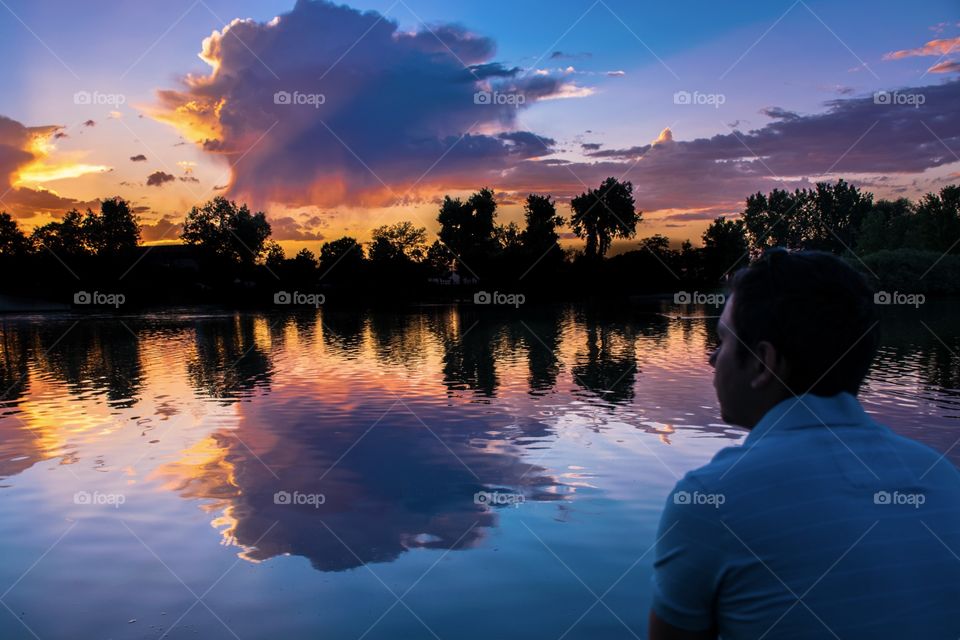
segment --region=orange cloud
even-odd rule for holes
[[[927,71],[931,73],[941,73],[960,72],[960,61],[942,61],[930,67]]]
[[[30,188],[25,184],[47,182],[106,170],[110,167],[84,164],[68,159],[51,160],[50,155],[56,150],[53,141],[62,128],[56,125],[29,127],[7,117],[0,116],[0,195],[0,209],[20,218],[30,218],[40,214],[60,214],[69,209],[91,206],[94,202],[84,202],[61,196],[54,191],[41,188]]]
[[[960,37],[954,38],[931,40],[921,47],[890,52],[883,56],[883,60],[894,60],[911,57],[946,55],[960,46]]]

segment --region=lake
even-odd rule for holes
[[[715,308],[678,311],[667,303],[608,310],[575,306],[509,309],[439,306],[405,312],[329,310],[296,314],[199,312],[104,316],[0,316],[0,618],[1,638],[299,638],[645,638],[653,544],[661,507],[676,480],[746,434],[721,422],[707,359],[715,339]],[[882,347],[860,400],[877,419],[960,462],[960,314],[955,303],[934,300],[921,307],[884,308]]]

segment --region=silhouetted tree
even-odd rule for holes
[[[258,260],[265,249],[265,243],[271,232],[271,228],[263,212],[251,213],[246,204],[240,205],[221,196],[217,196],[200,207],[193,207],[186,217],[181,238],[187,243],[203,247],[218,255],[240,264],[251,265]]]
[[[25,256],[28,252],[30,247],[28,239],[15,220],[5,211],[0,214],[0,256],[11,257],[15,258]]]
[[[851,249],[862,221],[872,207],[872,194],[862,192],[841,179],[835,184],[817,183],[815,190],[796,190],[792,193],[775,189],[766,196],[759,192],[747,198],[746,206],[742,214],[754,255],[772,246],[782,246],[793,249],[817,249],[839,253]]]
[[[748,262],[749,245],[743,220],[728,220],[721,215],[715,219],[702,234],[703,245],[703,267],[706,279],[714,281],[734,271]]]
[[[90,250],[98,255],[113,255],[135,249],[140,244],[140,225],[135,215],[131,212],[128,202],[118,196],[102,200],[99,214],[88,210],[83,222],[83,231],[85,244]]]
[[[430,245],[426,255],[426,261],[429,272],[433,277],[445,277],[450,273],[454,266],[455,261],[453,255],[447,247],[438,240],[436,240]]]
[[[519,252],[522,247],[522,233],[518,225],[514,221],[506,225],[497,225],[495,231],[495,236],[502,251],[511,252]]]
[[[573,213],[571,220],[573,229],[577,236],[586,239],[585,256],[589,258],[604,257],[614,238],[631,238],[635,233],[637,224],[643,215],[635,210],[635,203],[632,192],[634,187],[631,182],[621,182],[611,177],[604,181],[599,188],[589,190],[574,198],[571,202]]]
[[[274,270],[281,269],[286,258],[285,253],[280,244],[272,240],[266,241],[264,256],[264,263],[269,269]]]
[[[73,256],[88,253],[88,249],[86,241],[82,214],[75,209],[67,212],[60,221],[51,222],[36,228],[30,238],[38,250],[48,250],[57,255],[68,255]]]
[[[540,255],[559,247],[558,243],[559,239],[557,229],[564,226],[566,222],[563,217],[557,215],[555,204],[548,195],[529,194],[524,206],[524,214],[526,225],[521,237],[524,246],[532,253]]]
[[[917,227],[915,233],[914,246],[927,250],[942,252],[960,253],[960,245],[957,241],[960,236],[960,187],[952,185],[942,188],[939,195],[930,193],[926,194],[920,201],[916,209],[916,221]]]
[[[857,253],[865,255],[889,248],[906,247],[922,248],[913,244],[916,226],[915,221],[914,206],[909,199],[901,198],[895,201],[883,200],[877,201],[865,216],[855,237],[855,242]]]
[[[391,263],[409,261],[420,262],[426,255],[426,229],[422,227],[415,227],[410,221],[404,221],[395,224],[382,226],[373,230],[369,254],[370,259],[375,263]]]
[[[759,192],[748,197],[742,215],[743,220],[748,233],[752,252],[757,255],[767,248],[777,246],[796,248],[803,247],[802,223],[805,203],[808,196],[807,192],[798,190],[792,193],[779,189],[774,189],[768,196]]]
[[[872,194],[863,192],[841,179],[835,184],[817,183],[816,190],[810,193],[808,215],[809,235],[804,244],[804,248],[830,251],[839,254],[846,250],[852,250],[855,235],[865,215],[872,207]]]
[[[437,217],[441,227],[439,233],[440,241],[453,252],[457,271],[462,275],[477,275],[484,270],[499,248],[496,236],[495,222],[497,205],[492,190],[484,188],[470,196],[466,202],[446,196]]]
[[[345,236],[339,239],[325,243],[321,246],[319,264],[321,281],[326,282],[346,281],[355,280],[362,271],[365,261],[362,247],[354,238]]]

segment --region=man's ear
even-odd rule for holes
[[[752,389],[760,389],[770,386],[784,386],[783,381],[786,375],[785,364],[774,346],[769,341],[760,341],[754,350],[753,369],[751,373],[750,384]]]

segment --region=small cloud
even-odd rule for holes
[[[133,162],[143,162],[147,160],[146,156],[143,154],[136,154],[138,155],[131,156],[130,159]]]
[[[579,86],[573,82],[568,82],[559,85],[554,93],[539,97],[538,101],[581,98],[590,96],[594,94],[595,90],[590,87]]]
[[[605,75],[609,77],[622,77],[626,75],[626,72],[622,70],[616,70],[612,71],[607,71]]]
[[[654,145],[669,143],[673,142],[673,135],[671,130],[668,126],[662,130],[657,139],[652,142],[653,146]]]
[[[797,120],[801,117],[797,113],[778,107],[769,107],[760,110],[759,113],[760,113],[774,119],[789,121]]]
[[[108,115],[109,119],[120,119],[123,115],[121,112],[117,111],[110,111]]]
[[[148,176],[146,184],[149,186],[162,186],[163,184],[176,180],[175,176],[161,171],[156,171]]]
[[[197,178],[193,176],[187,175],[188,176],[183,176],[178,179],[182,182],[198,183],[201,182]]]
[[[95,120],[89,119],[82,123],[83,128],[84,127],[94,127],[96,124]]]
[[[563,52],[558,50],[553,52],[550,57],[551,60],[567,59],[588,58],[592,58],[592,53],[588,52],[574,53]]]
[[[960,46],[960,37],[955,38],[939,39],[932,40],[928,42],[921,47],[890,52],[883,56],[883,60],[895,60],[910,57],[916,57],[946,55]]]
[[[600,149],[602,145],[601,143],[582,143],[581,146],[582,149],[588,151],[595,151]]]
[[[943,73],[960,72],[960,61],[943,61],[934,65],[927,70],[930,73]]]
[[[213,188],[214,191],[220,191],[226,189],[228,185],[215,185]]]
[[[54,139],[59,139],[68,138],[69,136],[68,134],[62,131],[57,131],[53,136]]]

